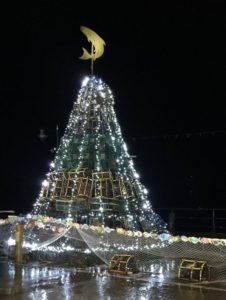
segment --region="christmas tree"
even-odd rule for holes
[[[114,109],[114,97],[109,87],[99,77],[91,75],[83,80],[82,86],[73,107],[65,133],[62,137],[49,173],[43,182],[40,196],[35,204],[33,213],[57,217],[71,218],[79,223],[86,223],[92,225],[103,225],[115,228],[120,226],[127,229],[161,232],[165,231],[165,224],[161,219],[152,209],[147,189],[141,184],[138,174],[135,169],[132,157],[128,153]],[[92,63],[96,59],[92,57]]]

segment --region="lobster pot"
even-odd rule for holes
[[[137,269],[135,257],[133,255],[121,254],[116,254],[111,258],[108,271],[111,273],[127,275],[132,275],[130,274],[138,273],[138,269]]]
[[[210,275],[209,270],[209,268],[206,261],[200,261],[194,260],[182,259],[182,260],[179,266],[178,274],[178,278],[181,278],[191,280],[197,280],[201,281],[205,280],[209,280]]]

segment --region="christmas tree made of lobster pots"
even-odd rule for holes
[[[75,222],[96,225],[103,225],[115,228],[120,226],[128,229],[161,232],[165,230],[166,225],[152,209],[146,188],[140,183],[139,176],[134,167],[133,159],[128,153],[114,109],[114,97],[109,87],[98,77],[90,75],[83,80],[82,85],[72,109],[65,132],[60,141],[54,160],[51,164],[51,168],[42,184],[40,195],[34,205],[33,213],[62,218],[72,218]],[[91,74],[93,73],[93,62],[103,54],[104,42],[97,34],[87,27],[81,27],[81,31],[87,36],[92,44],[92,50],[90,54],[84,47],[81,59],[91,59]]]

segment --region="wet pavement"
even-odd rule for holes
[[[226,280],[203,282],[182,280],[177,278],[177,274],[171,270],[175,269],[171,262],[155,263],[151,264],[148,270],[141,269],[139,273],[129,276],[110,275],[107,270],[106,265],[86,268],[77,268],[65,266],[54,266],[48,262],[36,263],[16,264],[10,261],[5,258],[0,260],[0,300],[7,300],[11,299],[18,300],[24,300],[28,299],[37,300],[62,300],[88,299],[109,300],[113,299],[122,300],[127,298],[142,300],[151,299],[172,300],[216,299],[221,300],[226,299]]]

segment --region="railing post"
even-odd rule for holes
[[[174,232],[175,228],[175,213],[173,209],[172,209],[169,214],[169,230],[170,232]]]
[[[215,209],[212,209],[212,232],[216,233],[215,232],[215,228],[216,230],[215,225]]]

